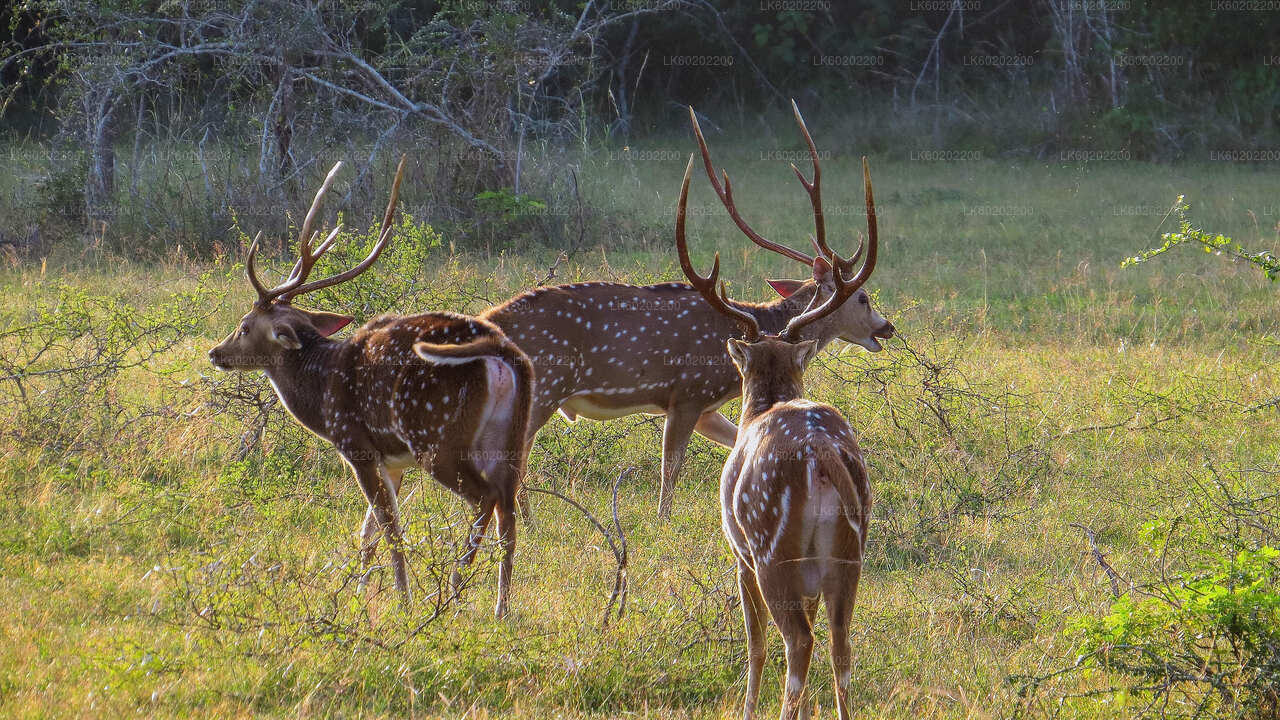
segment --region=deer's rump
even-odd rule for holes
[[[449,313],[432,313],[414,316],[376,319],[361,329],[351,341],[371,370],[360,377],[355,389],[379,449],[399,465],[420,464],[456,491],[461,485],[453,479],[461,469],[484,473],[500,463],[524,469],[523,439],[527,428],[533,377],[528,358],[488,321]],[[391,376],[376,369],[390,366],[396,370]]]

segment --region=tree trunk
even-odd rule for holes
[[[86,177],[85,198],[87,215],[90,220],[107,219],[112,213],[114,189],[115,153],[114,147],[115,129],[113,120],[114,110],[120,98],[110,90],[104,89],[91,95],[88,132],[90,162]]]
[[[294,101],[292,73],[290,67],[286,66],[282,70],[282,76],[280,82],[280,98],[278,112],[275,121],[274,132],[279,158],[278,174],[283,179],[293,172],[294,168],[293,158],[291,154],[291,145],[294,122]]]

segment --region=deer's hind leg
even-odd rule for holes
[[[808,671],[815,639],[812,624],[817,598],[806,597],[800,589],[802,585],[795,570],[768,566],[757,568],[760,587],[766,604],[784,639],[787,669],[787,675],[781,717],[785,719],[799,718],[806,711],[805,698]]]
[[[759,586],[755,573],[747,563],[740,560],[738,566],[738,581],[746,633],[748,669],[743,715],[744,720],[750,720],[754,717],[759,691],[761,677],[766,658],[767,644],[766,632],[769,612]]]
[[[434,479],[468,502],[473,511],[473,519],[469,527],[465,549],[458,559],[450,581],[455,595],[461,591],[464,578],[463,573],[473,560],[492,517],[494,509],[494,498],[484,491],[483,479],[465,457],[456,458],[445,454],[434,455],[429,471]]]
[[[851,717],[848,701],[848,691],[851,679],[851,646],[849,636],[849,629],[857,583],[857,575],[855,571],[852,583],[834,583],[824,592],[826,607],[830,630],[830,644],[831,662],[834,679],[837,709],[839,720],[847,720]]]
[[[501,619],[506,614],[513,566],[513,560],[516,544],[517,527],[514,498],[509,496],[500,499],[496,504],[497,521],[503,550],[503,555],[499,568],[498,595],[495,607],[495,617]]]

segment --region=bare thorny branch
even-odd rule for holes
[[[554,490],[544,488],[528,487],[529,491],[545,494],[558,498],[573,507],[585,516],[605,538],[615,558],[616,569],[613,587],[602,618],[602,629],[607,629],[616,603],[617,609],[616,617],[620,621],[625,612],[628,586],[627,574],[628,560],[628,550],[626,537],[622,527],[618,509],[618,490],[622,481],[634,473],[635,467],[629,467],[620,472],[612,486],[611,505],[613,528],[612,533],[585,507],[572,498]]]

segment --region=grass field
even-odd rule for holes
[[[582,514],[550,495],[534,494],[535,526],[522,527],[510,619],[492,621],[496,552],[483,554],[461,603],[446,604],[435,594],[465,533],[462,504],[419,473],[406,481],[416,601],[403,610],[384,572],[368,597],[355,592],[356,537],[364,501],[330,449],[305,437],[269,406],[260,442],[240,436],[254,403],[270,396],[258,378],[237,384],[209,368],[204,354],[248,306],[248,290],[233,262],[173,259],[146,266],[96,257],[62,270],[26,261],[0,272],[5,432],[0,481],[0,714],[6,717],[737,717],[745,653],[730,554],[720,532],[715,490],[725,450],[695,438],[669,523],[655,520],[660,424],[653,418],[547,425],[532,451],[530,483],[571,495],[609,527],[612,483],[627,466],[637,470],[619,485],[617,507],[629,552],[627,612],[601,628],[616,565],[605,539]],[[1242,543],[1276,542],[1275,472],[1280,471],[1275,288],[1252,269],[1187,251],[1121,270],[1121,259],[1153,244],[1165,210],[1185,192],[1197,222],[1259,249],[1277,248],[1280,184],[1272,168],[1246,165],[1049,164],[1015,161],[934,162],[872,157],[883,242],[873,282],[880,309],[902,332],[881,355],[831,347],[809,372],[810,395],[843,409],[868,456],[877,501],[853,631],[855,704],[859,718],[1137,717],[1152,701],[1121,673],[1095,669],[1053,675],[1080,656],[1076,619],[1102,617],[1114,599],[1111,582],[1090,550],[1086,527],[1120,578],[1118,590],[1149,587],[1203,557],[1233,525]],[[619,215],[618,237],[598,238],[557,267],[555,279],[679,280],[669,234],[685,142],[582,159],[585,198]],[[556,253],[542,248],[451,257],[448,237],[421,262],[392,253],[352,295],[315,298],[322,309],[477,310],[543,278]],[[764,235],[804,248],[812,221],[807,201],[782,161],[712,137],[718,160],[732,170],[740,208]],[[799,276],[802,268],[749,246],[696,176],[690,238],[701,268],[719,248],[736,297],[765,299],[764,277]],[[824,160],[829,237],[840,248],[865,228],[856,157]],[[810,680],[822,718],[834,712],[823,622]],[[780,638],[772,633],[761,711],[775,714],[784,666]],[[156,345],[137,367],[126,353],[100,372],[88,361],[122,338]],[[1166,706],[1192,713],[1205,691],[1182,682]],[[1241,526],[1230,512],[1248,498],[1264,522]]]

